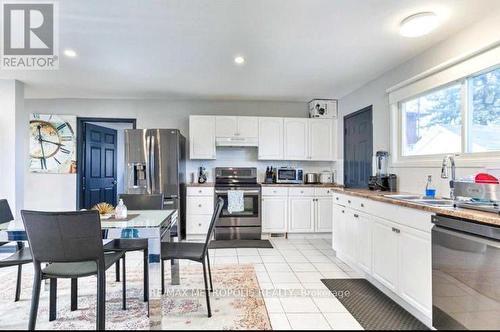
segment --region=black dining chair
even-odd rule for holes
[[[57,278],[63,278],[75,280],[78,278],[97,275],[97,309],[96,326],[98,330],[105,330],[105,289],[106,284],[105,271],[123,257],[124,253],[120,251],[105,253],[103,248],[100,218],[97,211],[59,212],[43,212],[22,210],[21,213],[32,254],[34,267],[34,277],[30,315],[28,329],[35,330],[42,279],[50,279],[50,314],[49,320],[55,319]],[[125,278],[124,276],[123,289],[123,303],[125,303]],[[49,263],[46,267],[42,268],[41,263]]]
[[[20,297],[21,286],[22,270],[22,265],[27,264],[32,262],[32,258],[31,253],[29,248],[25,248],[21,243],[18,243],[16,252],[8,257],[0,261],[0,268],[4,267],[8,267],[17,266],[17,278],[15,296],[15,302],[19,301]],[[7,199],[0,199],[0,224],[8,223],[14,219],[9,205]],[[10,243],[8,242],[0,242],[0,246]]]
[[[213,288],[209,256],[208,251],[208,247],[211,240],[215,225],[221,213],[224,203],[223,199],[219,198],[216,204],[204,243],[188,242],[161,242],[161,267],[162,289],[162,294],[165,294],[164,271],[165,260],[184,259],[198,262],[203,265],[203,269],[206,299],[208,313],[208,317],[212,316],[211,311],[207,277],[206,264],[208,267],[208,271],[210,283],[210,292],[213,292]]]
[[[135,251],[143,251],[144,295],[144,301],[148,301],[149,291],[148,245],[148,239],[115,239],[104,245],[104,251],[124,251],[123,262],[125,265],[125,253]],[[120,194],[118,198],[122,199],[128,210],[162,210],[164,206],[164,194]],[[120,282],[120,261],[115,264],[116,268],[116,281]]]

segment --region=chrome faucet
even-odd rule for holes
[[[454,184],[456,180],[456,169],[455,160],[453,155],[448,155],[443,158],[442,164],[441,175],[442,180],[443,179],[447,179],[449,178],[448,165],[448,160],[449,160],[451,168],[451,180],[449,181],[450,189],[450,199],[454,200],[455,199],[454,190]]]

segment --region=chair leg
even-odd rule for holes
[[[116,278],[116,282],[120,282],[120,261],[117,261],[115,264],[115,270]]]
[[[211,271],[209,255],[207,252],[207,260],[208,270],[210,285],[210,292],[213,292],[213,285],[212,280]]]
[[[126,310],[126,261],[125,256],[124,254],[122,261],[122,309],[125,310]]]
[[[41,271],[39,265],[37,268],[35,265],[35,271],[33,284],[31,306],[29,320],[28,330],[35,330],[38,309],[39,303],[40,293],[42,280]]]
[[[144,281],[144,302],[147,302],[149,299],[149,256],[148,249],[144,249],[144,256],[143,263],[144,267],[143,269],[144,273],[143,277]],[[162,278],[163,280],[163,275]]]
[[[19,301],[20,297],[21,286],[22,270],[22,265],[18,265],[17,278],[16,288],[15,297],[15,302]]]
[[[72,278],[71,281],[71,311],[76,311],[78,308],[78,279],[76,278]]]
[[[203,268],[204,279],[206,298],[207,303],[208,317],[210,318],[212,316],[211,311],[210,303],[208,286],[206,269],[205,262],[205,261],[202,262]]]
[[[164,264],[164,260],[160,258],[161,262],[161,289],[162,295],[165,294],[165,282],[164,278],[165,278]]]
[[[96,324],[97,326],[97,330],[105,330],[105,294],[106,290],[105,283],[106,283],[105,278],[105,271],[98,271],[97,282],[97,316],[96,314],[97,320]]]
[[[56,319],[57,307],[57,279],[55,278],[51,278],[50,281],[50,285],[49,306],[49,321],[53,321]]]

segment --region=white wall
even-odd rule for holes
[[[340,99],[339,106],[341,117],[356,111],[373,104],[374,152],[381,150],[390,151],[390,112],[387,89],[399,83],[451,59],[493,43],[500,39],[500,13],[496,13],[460,32],[405,63],[387,72],[380,77],[368,83],[352,93]],[[440,164],[434,167],[418,168],[395,168],[391,170],[399,176],[400,190],[408,192],[422,193],[426,184],[427,175],[432,175],[439,194],[448,195],[449,190],[447,181],[440,179]],[[343,121],[339,121],[339,163],[343,156]],[[459,177],[474,173],[481,169],[475,168],[465,168],[458,165],[457,173]],[[339,179],[343,178],[340,170]]]
[[[13,214],[18,214],[23,207],[23,198],[25,178],[26,162],[28,151],[28,124],[29,118],[28,113],[24,108],[24,83],[13,80],[0,80],[0,183],[0,199],[7,199]]]
[[[147,100],[71,99],[27,99],[25,103],[27,112],[76,115],[82,117],[131,118],[137,118],[137,128],[178,128],[184,136],[188,137],[188,118],[190,114],[205,115],[235,115],[307,117],[307,104],[298,102],[223,101],[181,101]],[[31,173],[27,175],[25,190],[25,208],[47,210],[72,210],[76,208],[76,174],[37,174]],[[209,172],[209,178],[212,179],[213,168],[217,166],[243,166],[258,167],[260,179],[263,179],[263,174],[267,165],[279,166],[288,164],[283,162],[258,162],[256,148],[218,148],[216,161],[188,161],[187,166],[188,182],[192,171],[196,173],[199,166],[205,166]],[[312,171],[333,168],[333,163],[315,162],[289,163]],[[43,188],[51,188],[48,196]]]

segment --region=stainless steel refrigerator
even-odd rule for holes
[[[125,130],[125,165],[127,170],[125,192],[131,194],[137,193],[150,194],[164,194],[165,200],[165,209],[179,209],[179,223],[177,227],[179,238],[185,239],[185,194],[186,172],[186,138],[176,129],[135,129],[133,130]]]

